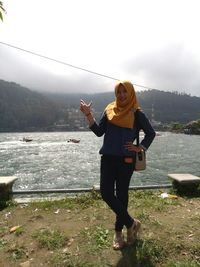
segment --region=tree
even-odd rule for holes
[[[0,20],[4,21],[3,20],[3,12],[6,13],[6,11],[3,7],[3,3],[4,2],[0,1]]]

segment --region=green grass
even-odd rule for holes
[[[26,254],[26,249],[22,246],[19,247],[9,248],[8,251],[10,255],[10,259],[13,261],[21,260],[21,259],[25,258]]]
[[[50,264],[55,267],[94,267],[94,265],[90,263],[85,260],[80,259],[78,256],[72,256],[61,253],[57,253],[50,257]]]
[[[86,194],[82,194],[61,200],[51,201],[46,201],[30,203],[22,209],[14,204],[10,203],[2,213],[0,229],[0,257],[5,260],[9,257],[12,262],[16,263],[16,267],[22,262],[33,257],[33,262],[37,257],[38,253],[42,250],[43,258],[39,258],[44,266],[55,267],[157,267],[200,267],[200,231],[199,227],[200,215],[199,209],[200,205],[200,194],[194,197],[182,196],[177,199],[161,199],[160,194],[168,190],[140,190],[136,191],[130,191],[129,204],[129,213],[142,221],[142,231],[135,245],[131,246],[127,246],[121,251],[114,251],[112,248],[115,215],[101,199],[99,193],[95,192]],[[12,220],[17,221],[19,225],[24,225],[12,234],[8,233],[12,224]],[[10,210],[12,215],[5,220],[5,214]],[[175,191],[167,191],[171,194],[175,194]],[[23,214],[23,221],[18,219]],[[55,213],[59,208],[60,212],[56,214]],[[34,253],[27,254],[30,250]],[[9,266],[9,261],[7,261],[7,266]],[[33,243],[32,247],[28,246]]]
[[[54,250],[60,248],[62,248],[66,243],[68,239],[59,231],[57,230],[51,230],[53,231],[46,229],[42,229],[35,231],[32,235],[32,237],[36,239],[39,243],[40,247],[43,247],[48,249],[49,250]]]
[[[5,239],[1,238],[0,239],[0,249],[4,248],[7,244],[8,243]]]
[[[45,210],[51,210],[59,206],[59,208],[63,208],[71,210],[78,209],[86,209],[89,207],[94,206],[98,207],[99,205],[99,201],[97,201],[101,199],[100,194],[95,191],[94,192],[92,191],[93,192],[77,195],[72,196],[74,197],[67,197],[63,199],[59,200],[43,200],[35,202],[32,202],[31,205],[33,207],[39,208]]]
[[[23,234],[24,232],[24,228],[21,226],[15,230],[14,234],[17,236],[19,236]]]
[[[94,226],[96,227],[88,228],[84,229],[84,231],[82,231],[83,239],[85,239],[89,241],[88,243],[92,251],[99,251],[99,249],[107,248],[110,247],[110,243],[109,230],[104,228],[103,226]]]
[[[193,262],[189,261],[186,261],[182,260],[184,261],[173,262],[173,260],[171,260],[163,267],[199,267],[200,265],[200,263],[196,262],[198,261],[191,261]]]
[[[137,263],[142,266],[155,266],[152,264],[156,263],[160,263],[160,259],[165,258],[165,252],[163,248],[156,240],[152,239],[148,239],[144,240],[139,240],[137,244],[136,254],[137,256]]]

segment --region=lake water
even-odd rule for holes
[[[98,138],[91,132],[43,132],[41,133],[0,133],[0,176],[14,175],[19,178],[14,185],[14,189],[20,190],[31,189],[66,189],[92,187],[99,184],[100,155],[98,153],[100,147],[102,143],[102,138]],[[189,173],[200,176],[200,136],[196,136],[180,134],[175,134],[167,132],[161,132],[156,137],[153,142],[147,153],[147,170],[134,173],[131,181],[131,185],[146,185],[165,184],[170,182],[166,175],[169,173]],[[76,144],[67,142],[71,138],[80,139],[80,143]],[[26,143],[22,141],[24,136],[29,137],[34,141]]]

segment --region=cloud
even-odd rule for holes
[[[18,83],[33,90],[44,92],[80,93],[91,93],[112,91],[116,81],[90,73],[60,64],[26,53],[6,47],[0,46],[0,79],[11,81]],[[167,91],[175,91],[182,92],[193,95],[200,96],[200,90],[199,62],[191,51],[187,51],[182,45],[172,45],[159,50],[141,54],[137,56],[132,56],[129,60],[123,61],[119,61],[117,65],[115,64],[120,73],[122,69],[124,74],[123,76],[125,79],[130,78],[133,83],[148,86],[146,87]]]
[[[179,45],[175,45],[166,47],[159,51],[154,51],[150,53],[143,54],[140,56],[132,58],[124,63],[124,68],[126,68],[127,72],[136,74],[134,75],[142,80],[142,83],[152,88],[156,88],[160,90],[169,91],[175,91],[182,92],[194,95],[200,96],[200,82],[199,69],[200,65],[198,61],[192,52],[187,51],[183,46]]]
[[[200,82],[199,74],[200,56],[199,50],[200,42],[198,35],[198,26],[200,21],[198,5],[198,1],[182,1],[180,6],[180,0],[161,1],[157,0],[151,2],[146,0],[138,1],[127,0],[121,1],[97,1],[81,1],[77,0],[71,1],[60,0],[55,9],[54,2],[47,0],[40,1],[39,9],[35,1],[20,0],[22,1],[5,1],[5,8],[7,12],[4,22],[0,24],[1,40],[8,43],[51,57],[100,73],[122,79],[130,79],[133,83],[163,90],[186,92],[191,94],[200,96],[199,88]],[[113,90],[114,80],[92,74],[49,61],[0,44],[0,78],[19,83],[34,90],[72,92],[101,92]],[[136,91],[142,88],[136,86]]]
[[[115,81],[84,71],[66,66],[44,59],[39,58],[36,56],[32,55],[19,51],[13,50],[9,48],[0,46],[0,59],[1,57],[0,66],[0,78],[8,81],[12,81],[18,83],[23,86],[30,88],[30,89],[45,92],[54,92],[71,93],[82,92],[86,93],[103,92],[110,91],[113,89]]]

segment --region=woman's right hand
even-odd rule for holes
[[[80,103],[80,109],[85,116],[87,116],[91,113],[91,109],[92,101],[88,104],[83,100],[81,98]]]

